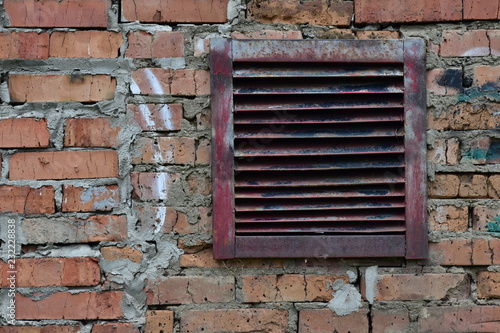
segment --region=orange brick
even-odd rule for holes
[[[144,331],[146,333],[173,333],[174,320],[173,311],[165,310],[152,310],[150,311],[146,311],[146,325]]]
[[[112,124],[111,118],[74,118],[66,120],[64,143],[65,146],[76,147],[113,147],[118,145],[119,141],[119,135],[121,128]]]
[[[483,272],[478,272],[477,279],[478,293],[478,297],[481,298],[491,299],[492,298],[500,298],[500,273],[496,272],[492,272],[482,271]]]
[[[470,104],[466,103],[460,103],[449,107],[446,111],[442,111],[440,115],[435,115],[432,111],[428,112],[428,129],[445,130],[486,130],[500,128],[500,104],[488,103],[487,104],[477,103]]]
[[[153,35],[147,32],[143,31],[132,31],[127,34],[128,47],[125,53],[125,57],[134,58],[152,58],[152,47]]]
[[[498,175],[491,175],[488,179],[488,197],[497,199],[500,198],[500,175],[496,174]]]
[[[364,31],[360,30],[355,32],[357,38],[362,40],[367,39],[373,39],[377,40],[384,39],[399,39],[400,37],[399,31]]]
[[[488,178],[484,175],[460,175],[460,181],[459,196],[466,198],[486,198],[488,195],[488,186],[487,182]]]
[[[495,209],[482,206],[477,206],[473,208],[472,217],[473,229],[480,231],[486,231],[489,229],[487,228],[488,222],[493,222],[495,217],[500,215],[500,209]]]
[[[28,186],[14,186],[4,185],[0,187],[0,212],[8,212],[26,214],[51,214],[55,213],[55,202],[54,198],[55,192],[53,186],[44,186],[36,189]]]
[[[409,311],[406,309],[373,309],[372,322],[373,329],[372,332],[375,333],[400,332],[410,332],[410,326]]]
[[[132,323],[109,323],[101,324],[96,323],[92,327],[91,333],[139,333],[139,329],[135,327]],[[166,331],[165,333],[170,333]]]
[[[107,13],[111,5],[111,0],[47,0],[43,1],[31,0],[4,0],[4,7],[8,18],[9,26],[14,27],[32,27],[37,28],[48,27],[93,27],[106,28],[108,17]]]
[[[331,284],[338,280],[342,280],[345,284],[349,282],[349,277],[346,275],[305,275],[306,289],[306,301],[319,302],[328,302],[333,298],[332,294],[333,290],[330,288]]]
[[[335,332],[341,333],[354,332],[369,332],[368,310],[362,309],[345,316],[336,316],[330,309],[312,309],[308,310],[301,310],[299,313],[298,333],[312,333]]]
[[[195,163],[198,164],[210,164],[211,162],[211,143],[209,140],[205,139],[201,139],[198,144],[196,151],[196,159]]]
[[[491,55],[494,56],[500,56],[500,30],[488,30],[487,33],[489,39]],[[500,16],[500,5],[499,7],[499,18]]]
[[[450,198],[457,197],[459,192],[460,184],[460,179],[457,175],[449,174],[437,174],[434,181],[428,183],[429,197],[442,198]]]
[[[195,139],[188,137],[171,137],[147,138],[140,137],[136,142],[133,155],[132,164],[185,164],[194,165],[195,159]]]
[[[104,259],[108,261],[126,259],[130,260],[132,262],[140,264],[142,260],[142,254],[139,250],[129,247],[125,247],[107,246],[100,249],[102,255]]]
[[[494,20],[500,18],[500,9],[498,0],[464,0],[463,9],[463,18],[466,20]]]
[[[211,248],[207,249],[204,249],[198,252],[191,254],[184,254],[180,256],[180,263],[181,267],[224,267],[247,268],[280,268],[284,267],[284,259],[255,259],[223,260],[217,260],[213,259],[213,253]]]
[[[7,32],[5,33],[0,33],[0,59],[47,59],[49,56],[49,33],[23,32]]]
[[[68,185],[63,186],[63,191],[62,212],[81,212],[104,211],[110,211],[113,209],[118,207],[119,203],[119,189],[117,185],[101,186],[95,186],[87,188]]]
[[[144,104],[136,105],[130,104],[128,106],[129,110],[133,112],[136,121],[142,129],[144,131],[177,131],[181,129],[182,112],[183,110],[181,104]]]
[[[469,207],[460,207],[450,206],[446,206],[439,206],[431,210],[429,216],[429,226],[431,230],[465,232],[468,228]]]
[[[472,261],[472,241],[464,239],[456,239],[452,240],[449,240],[436,243],[429,243],[429,260],[431,264],[449,266],[462,266],[460,265],[468,266],[473,264]]]
[[[184,34],[179,31],[159,31],[154,34],[152,44],[152,58],[165,58],[184,57]]]
[[[500,332],[500,306],[475,306],[451,306],[427,307],[422,310],[423,314],[418,317],[418,332],[448,332],[452,327],[455,332]]]
[[[170,197],[171,193],[175,193],[174,189],[180,189],[180,174],[176,173],[143,173],[133,172],[131,175],[131,181],[133,188],[132,196],[144,201],[153,200],[166,200]]]
[[[122,35],[120,32],[100,31],[87,31],[65,32],[56,32],[51,33],[50,40],[50,57],[69,58],[114,58],[118,57],[120,47],[122,43]]]
[[[49,146],[50,134],[47,127],[47,122],[45,119],[25,118],[19,118],[17,119],[8,119],[0,120],[0,133],[2,134],[0,137],[0,148],[32,148],[47,147]]]
[[[91,102],[95,102],[103,100],[110,100],[114,98],[116,86],[116,80],[108,75],[28,75],[20,74],[18,75],[10,75],[8,81],[11,101],[16,103],[33,102],[63,102],[68,101]]]
[[[455,57],[478,56],[486,56],[490,54],[489,40],[487,36],[486,30],[472,30],[463,32],[459,30],[445,30],[443,33],[443,41],[440,48],[440,55],[443,57]]]
[[[94,292],[82,292],[77,294],[73,294],[66,292],[59,292],[41,300],[35,301],[20,294],[16,294],[16,303],[17,307],[16,316],[16,320],[49,320],[53,319],[82,320],[97,319],[101,320],[112,319],[120,319],[123,315],[121,308],[121,304],[123,296],[123,292],[117,291],[105,292],[100,293]]]
[[[474,69],[474,85],[478,86],[481,90],[485,90],[496,91],[500,88],[500,66],[475,66]]]

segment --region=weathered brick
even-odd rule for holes
[[[143,68],[132,72],[131,92],[134,94],[151,95],[163,95],[171,93],[170,87],[171,73],[171,69],[153,68]]]
[[[195,142],[194,138],[186,137],[173,137],[145,138],[142,137],[137,140],[135,145],[132,163],[135,164],[187,164],[194,165],[195,157]]]
[[[80,325],[47,325],[43,326],[0,326],[0,333],[76,333],[80,332]]]
[[[53,186],[45,186],[38,188],[32,188],[28,186],[14,186],[4,185],[0,187],[0,212],[4,213],[9,212],[25,214],[51,214],[55,213],[55,199],[54,201],[55,192]]]
[[[43,1],[31,0],[4,0],[4,7],[8,18],[9,26],[14,27],[32,27],[36,28],[47,27],[86,27],[107,28],[107,13],[111,5],[111,0],[47,0]]]
[[[492,298],[500,298],[500,272],[494,272],[482,271],[477,273],[477,277],[478,297],[481,298],[491,299]]]
[[[293,31],[285,30],[287,31],[269,30],[262,30],[260,31],[246,32],[242,32],[236,31],[231,33],[231,37],[235,39],[302,39],[302,31]]]
[[[459,196],[467,198],[486,198],[488,195],[488,186],[487,182],[488,178],[484,175],[460,175],[460,181]]]
[[[16,260],[16,283],[17,287],[33,287],[56,286],[91,286],[99,284],[100,280],[100,269],[96,259],[83,257],[81,258],[24,258]],[[2,278],[0,286],[7,287],[8,265],[0,261],[0,271]]]
[[[477,206],[473,208],[472,215],[473,230],[484,231],[488,231],[488,222],[494,222],[495,217],[500,216],[500,209],[489,208],[482,206]]]
[[[127,22],[139,21],[144,22],[157,22],[200,23],[222,23],[227,21],[227,10],[228,0],[216,0],[209,2],[202,2],[195,0],[185,0],[181,2],[174,0],[156,0],[144,2],[140,6],[136,6],[133,0],[122,0],[121,5],[122,21]]]
[[[460,159],[460,142],[458,138],[452,138],[447,140],[446,139],[446,144],[447,148],[446,153],[446,158],[447,164],[451,165],[455,165],[459,163]]]
[[[66,120],[64,143],[65,146],[76,147],[114,147],[118,145],[119,141],[119,133],[121,128],[112,124],[111,118],[74,118]]]
[[[460,179],[457,175],[449,174],[437,174],[434,181],[428,183],[429,197],[442,198],[450,198],[457,197],[459,192],[460,184]]]
[[[17,308],[16,315],[16,319],[21,320],[48,320],[55,319],[78,320],[101,319],[99,320],[114,319],[119,319],[124,316],[121,308],[121,304],[123,296],[123,292],[117,291],[99,293],[95,292],[82,292],[77,294],[73,294],[66,292],[61,292],[55,293],[39,301],[35,301],[20,294],[16,294],[16,302]]]
[[[368,310],[362,309],[345,316],[336,316],[330,309],[311,309],[309,310],[303,310],[299,312],[299,316],[298,333],[313,333],[336,332],[340,333],[357,332],[369,332]]]
[[[263,332],[286,333],[288,325],[288,314],[286,310],[270,309],[221,309],[217,310],[195,310],[189,311],[181,318],[180,329],[180,333],[189,333],[202,331],[206,333],[216,333],[225,332],[240,333]]]
[[[452,30],[445,30],[443,33],[443,41],[440,48],[440,55],[443,57],[457,57],[480,56],[486,56],[490,54],[490,50],[489,41],[485,30],[472,30],[468,31]]]
[[[210,164],[211,162],[211,143],[209,140],[205,139],[201,139],[198,144],[196,151],[196,159],[195,163],[198,164]]]
[[[174,227],[178,222],[178,220],[183,218],[181,215],[179,218],[179,212],[173,208],[165,207],[138,206],[134,208],[138,218],[138,224],[141,234],[145,236],[150,235],[151,238],[155,233],[161,232],[164,233],[168,233],[172,232]]]
[[[142,31],[133,31],[128,34],[128,47],[125,56],[132,58],[163,58],[184,57],[184,34],[179,31],[159,31],[154,34]]]
[[[357,38],[362,40],[369,39],[373,39],[377,40],[384,39],[399,39],[400,35],[399,31],[365,31],[361,30],[355,32]]]
[[[458,68],[451,68],[445,69],[440,68],[436,69],[433,69],[427,72],[426,82],[427,90],[437,95],[456,95],[462,91],[462,70]]]
[[[474,69],[474,85],[478,87],[484,91],[498,91],[500,88],[500,66],[475,66]]]
[[[171,77],[171,94],[180,96],[203,95],[207,94],[210,92],[209,88],[210,76],[208,71],[187,69],[181,69],[177,70],[173,70]]]
[[[329,29],[325,30],[321,30],[316,32],[316,36],[315,37],[319,39],[355,39],[356,37],[354,31],[350,29]]]
[[[428,112],[428,129],[445,130],[483,130],[500,128],[500,104],[495,104],[491,103],[487,104],[477,103],[472,104],[466,103],[460,103],[450,107],[438,116],[432,112]]]
[[[306,301],[319,302],[329,302],[332,298],[332,289],[330,288],[333,283],[338,280],[342,280],[345,284],[349,282],[349,277],[346,275],[305,275],[306,291]]]
[[[151,310],[146,312],[146,325],[144,331],[146,333],[173,333],[174,318],[173,311],[165,310]]]
[[[122,35],[120,32],[102,31],[88,31],[60,32],[56,31],[51,34],[50,39],[50,57],[69,58],[114,58],[118,57],[120,47],[122,43]]]
[[[136,121],[142,129],[144,131],[176,131],[181,129],[182,111],[182,104],[143,104],[137,105],[129,104],[128,107],[133,113]]]
[[[68,243],[79,243],[109,241],[120,241],[127,238],[127,221],[126,216],[114,216],[110,215],[102,216],[97,215],[86,219],[80,219],[72,217],[58,218],[40,218],[26,219],[21,222],[21,228],[25,244]]]
[[[429,260],[431,264],[450,266],[483,266],[496,265],[500,264],[500,239],[474,239],[470,240],[462,239],[453,239],[455,240],[442,241],[438,243],[430,243],[429,248]]]
[[[165,278],[149,280],[146,288],[147,302],[148,305],[159,304],[179,304],[202,303],[218,303],[234,301],[235,295],[235,282],[233,276],[208,277],[194,276],[174,276]]]
[[[139,329],[135,327],[132,323],[123,323],[119,322],[121,323],[107,323],[101,324],[97,323],[92,326],[92,328],[91,333],[139,333]],[[171,332],[165,331],[165,333],[169,333]]]
[[[496,332],[500,331],[500,306],[441,306],[437,307],[427,307],[421,310],[421,314],[418,318],[418,332],[450,332],[451,327],[456,332]]]
[[[487,33],[489,39],[490,45],[490,51],[492,56],[500,56],[500,30],[488,30]],[[499,8],[499,15],[498,15],[500,18],[500,5]]]
[[[0,59],[47,59],[49,56],[49,33],[23,32],[6,32],[4,33],[0,33]]]
[[[64,102],[68,101],[91,102],[95,102],[103,100],[110,100],[114,98],[117,80],[108,75],[38,75],[10,74],[8,80],[10,97],[11,101],[16,103],[33,102]]]
[[[188,195],[201,196],[209,196],[212,192],[212,186],[211,179],[210,175],[203,173],[198,172],[194,172],[190,174],[186,177],[187,184],[187,188],[186,192]]]
[[[71,179],[94,178],[118,177],[118,157],[116,151],[103,151],[69,151],[16,153],[12,156],[10,162],[10,170],[9,175],[11,180],[30,179]]]
[[[452,21],[458,21],[462,19],[462,0],[413,0],[405,2],[404,6],[397,0],[387,0],[383,2],[377,1],[361,0],[357,0],[355,8],[355,19],[356,23],[379,23],[412,22],[429,22]]]
[[[197,223],[192,224],[188,222],[188,218],[185,214],[181,212],[177,212],[177,218],[172,228],[172,232],[180,234],[189,234],[208,235],[212,235],[212,228],[211,209],[207,207],[196,207],[195,210],[197,219]]]
[[[489,138],[491,137],[477,137],[471,141],[471,146],[469,151],[465,157],[471,160],[473,164],[496,164],[500,163],[500,140]]]
[[[204,249],[195,253],[189,254],[184,254],[180,256],[180,263],[181,267],[209,267],[213,268],[215,267],[258,268],[280,268],[284,267],[284,259],[251,259],[229,260],[222,261],[213,259],[213,253],[211,248],[207,249]]]
[[[126,259],[130,260],[132,262],[140,264],[142,260],[142,252],[136,249],[129,247],[125,247],[107,246],[100,249],[102,255],[104,259],[108,261]]]
[[[494,20],[500,18],[500,4],[498,0],[464,0],[463,9],[463,18],[466,20]]]
[[[47,122],[45,119],[25,118],[19,118],[15,119],[8,119],[0,120],[0,148],[32,148],[47,147],[49,146],[50,134],[47,127]]]
[[[177,173],[143,173],[133,172],[131,175],[131,181],[133,188],[133,197],[138,198],[144,201],[153,200],[167,200],[172,192],[180,187],[180,175]]]
[[[63,191],[62,212],[81,212],[104,211],[110,211],[113,209],[118,207],[119,203],[119,189],[117,185],[101,186],[96,186],[87,188],[68,185],[63,186]]]
[[[448,139],[435,139],[431,149],[428,149],[428,160],[435,164],[444,165],[455,165],[459,163],[460,155],[460,141],[456,138],[452,138]]]
[[[431,230],[444,231],[450,231],[463,232],[467,231],[468,227],[468,223],[469,209],[467,206],[463,207],[457,207],[449,205],[444,206],[439,206],[431,210],[429,216],[429,226]]]
[[[372,332],[375,333],[406,332],[410,332],[410,326],[409,311],[406,309],[379,309],[375,308],[372,312]]]
[[[329,25],[342,26],[349,26],[354,10],[353,2],[347,1],[335,1],[315,0],[302,2],[297,0],[282,2],[284,1],[277,1],[253,0],[248,5],[248,19],[267,24],[274,23],[297,24]]]

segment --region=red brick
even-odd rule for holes
[[[111,0],[47,0],[43,1],[31,0],[4,0],[4,7],[8,18],[9,26],[14,27],[32,27],[36,28],[47,27],[92,27],[107,28],[107,13],[111,5]]]
[[[195,332],[216,333],[224,332],[241,333],[263,332],[282,333],[286,333],[288,325],[288,314],[286,310],[270,309],[221,309],[217,310],[195,310],[189,311],[181,318],[180,329],[180,333],[191,333]]]
[[[195,139],[188,137],[169,137],[147,138],[140,137],[136,142],[133,155],[132,164],[185,164],[194,165],[195,159]]]
[[[332,293],[333,290],[330,287],[332,283],[338,280],[342,280],[345,284],[349,282],[349,277],[346,275],[305,275],[306,291],[306,301],[319,302],[328,302],[333,298]]]
[[[500,272],[493,272],[481,271],[483,272],[478,272],[477,277],[478,297],[481,298],[491,299],[492,298],[500,298]]]
[[[76,333],[80,332],[80,325],[48,325],[44,326],[0,326],[0,333]]]
[[[470,290],[468,279],[465,274],[422,274],[424,275],[403,274],[379,275],[377,280],[375,301],[394,301],[417,300],[439,300],[448,297],[448,293],[454,291],[457,295],[454,297],[463,298],[468,297]],[[365,291],[362,289],[363,297]]]
[[[95,102],[103,100],[110,100],[114,98],[116,86],[116,80],[108,75],[26,75],[22,74],[16,75],[11,74],[8,80],[10,96],[11,101],[16,103],[33,102],[64,102],[68,101],[91,102]]]
[[[500,174],[495,174],[497,175],[491,175],[488,179],[488,197],[496,199],[500,199]]]
[[[176,70],[157,68],[144,68],[132,72],[132,81],[131,90],[133,94],[137,94],[146,95],[150,94],[155,95],[173,95],[184,96],[205,95],[210,93],[209,85],[210,79],[209,71],[188,69],[180,69]]]
[[[165,310],[152,310],[150,311],[146,311],[146,325],[143,333],[173,333],[174,319],[173,311]]]
[[[244,32],[240,32],[236,31],[231,33],[231,37],[235,39],[302,39],[302,31],[291,31],[285,30],[287,31],[269,30],[261,30],[263,31]]]
[[[65,32],[56,32],[51,33],[50,40],[50,57],[69,58],[114,58],[118,57],[120,47],[122,43],[122,35],[120,32],[100,31],[87,31]]]
[[[349,26],[354,9],[353,2],[347,1],[335,1],[315,0],[302,2],[297,0],[289,1],[276,1],[254,0],[248,4],[248,19],[262,23],[268,24],[273,23],[296,24],[328,25],[343,26]]]
[[[478,103],[471,104],[465,103],[460,103],[450,107],[438,115],[434,114],[432,111],[428,112],[428,129],[445,130],[486,130],[500,128],[500,104],[496,104],[490,103],[486,104]]]
[[[357,38],[362,40],[369,39],[373,39],[377,40],[384,39],[399,39],[400,35],[399,31],[364,31],[360,30],[355,32]]]
[[[190,224],[187,217],[185,213],[177,212],[177,218],[173,226],[172,231],[179,234],[190,234],[207,235],[211,236],[212,232],[212,228],[211,209],[207,207],[195,207],[195,211],[197,223]]]
[[[441,306],[439,307],[427,307],[422,310],[422,314],[418,318],[418,332],[450,332],[450,328],[455,332],[500,332],[500,306]]]
[[[151,200],[167,200],[170,196],[168,194],[172,192],[173,188],[178,188],[180,185],[180,175],[177,173],[143,173],[133,172],[131,175],[131,181],[133,188],[133,197],[138,198],[144,201]]]
[[[429,227],[431,230],[444,231],[448,231],[463,232],[467,231],[468,227],[469,207],[457,207],[449,205],[444,206],[440,206],[436,207],[430,211],[429,218]]]
[[[74,118],[66,120],[64,143],[65,146],[76,147],[114,147],[118,145],[119,141],[119,135],[121,128],[112,124],[111,118]]]
[[[173,208],[167,207],[162,207],[138,206],[134,208],[138,218],[138,225],[142,235],[158,233],[159,232],[168,233],[172,232],[174,227],[183,216],[179,217],[178,211]]]
[[[489,40],[486,33],[486,30],[473,30],[464,32],[459,30],[445,30],[443,33],[443,41],[440,48],[440,55],[443,57],[455,57],[478,56],[486,56],[490,54]]]
[[[99,284],[100,280],[100,269],[96,258],[25,258],[16,260],[16,271],[17,269],[16,283],[17,287],[33,287],[56,286],[91,286]],[[0,263],[0,267],[4,266],[0,271],[3,274],[1,283],[3,288],[7,286],[7,264]]]
[[[442,241],[438,243],[430,243],[429,248],[429,261],[433,264],[448,266],[483,266],[496,265],[500,264],[500,239],[474,239],[470,240],[462,239],[455,239],[453,240]]]
[[[92,330],[91,333],[139,333],[139,329],[134,327],[135,326],[131,323],[111,323],[99,324],[97,323],[92,326]],[[167,331],[164,333],[168,333]]]
[[[486,198],[488,195],[488,186],[487,182],[488,178],[484,175],[460,175],[460,181],[459,196],[466,198]]]
[[[500,239],[474,239],[472,245],[472,263],[479,266],[496,265],[500,264]]]
[[[475,66],[474,69],[474,85],[478,86],[481,90],[489,90],[496,91],[500,89],[500,66]]]
[[[55,192],[53,186],[44,186],[36,189],[28,186],[14,186],[4,185],[0,187],[0,212],[4,213],[8,212],[24,214],[51,214],[55,213],[55,203],[54,198]]]
[[[187,184],[187,188],[186,192],[188,195],[201,196],[209,196],[212,192],[212,186],[211,179],[210,175],[203,173],[194,172],[190,174],[186,177]]]
[[[410,332],[410,326],[409,311],[406,309],[373,309],[372,314],[372,333],[378,333],[401,332]]]
[[[144,131],[177,131],[181,129],[182,111],[182,104],[143,104],[137,105],[129,104],[128,107],[133,113],[136,121],[142,129]]]
[[[497,0],[464,0],[463,17],[466,20],[494,20],[500,18],[500,2]]]
[[[25,240],[27,244],[66,243],[79,243],[109,241],[120,241],[127,238],[127,220],[126,216],[98,215],[85,219],[80,219],[72,217],[56,218],[38,218],[26,219],[21,222],[21,228]]]
[[[140,264],[142,260],[142,252],[136,249],[129,247],[125,247],[107,246],[100,249],[102,255],[104,259],[108,261],[117,260],[127,259],[132,262]]]
[[[144,2],[137,6],[133,0],[122,0],[121,5],[122,21],[127,22],[139,21],[144,22],[167,22],[190,23],[224,23],[227,19],[227,8],[228,0],[216,0],[209,2],[202,2],[195,0],[185,0],[181,2],[174,0],[155,0]]]
[[[29,179],[71,179],[94,178],[118,177],[118,157],[116,151],[106,151],[68,151],[17,153],[12,156],[10,162],[10,171],[9,175],[11,180]]]
[[[442,198],[450,198],[457,197],[459,192],[460,184],[460,179],[457,175],[449,174],[437,174],[434,181],[428,183],[429,197]]]
[[[489,39],[491,55],[494,56],[500,56],[500,30],[488,30],[487,33]],[[500,16],[500,5],[499,7],[499,18]]]
[[[49,56],[49,33],[23,32],[6,32],[4,33],[0,33],[0,59],[47,59]]]
[[[316,333],[335,332],[339,333],[360,332],[369,332],[368,310],[362,309],[345,316],[336,316],[330,309],[311,309],[309,310],[303,310],[299,312],[299,316],[298,333]]]
[[[128,47],[125,53],[125,57],[134,58],[152,58],[152,50],[153,34],[143,31],[132,31],[127,34]]]
[[[18,118],[16,119],[8,119],[0,120],[0,133],[3,133],[0,137],[0,148],[32,148],[47,147],[49,146],[50,134],[47,127],[47,122],[45,119],[25,118]]]
[[[189,69],[180,69],[172,72],[171,79],[171,95],[187,96],[196,95],[197,93],[197,88],[195,78],[195,70]]]
[[[184,254],[180,256],[180,263],[181,267],[203,267],[212,268],[216,267],[255,268],[280,268],[284,267],[284,263],[283,259],[251,259],[229,260],[222,261],[213,259],[213,253],[211,248],[209,249],[205,249],[192,254]]]
[[[235,295],[235,284],[234,277],[230,276],[211,277],[193,276],[175,276],[173,277],[163,278],[155,280],[149,280],[146,290],[147,300],[147,305],[162,304],[179,304],[202,303],[218,303],[234,301]]]
[[[81,212],[104,211],[110,211],[113,209],[118,207],[119,203],[119,189],[117,185],[101,186],[96,186],[87,188],[68,185],[63,186],[63,191],[62,212]]]
[[[462,88],[462,70],[458,68],[451,68],[445,69],[440,68],[436,69],[433,69],[427,72],[427,76],[426,81],[427,90],[437,95],[455,95],[461,92]]]
[[[356,39],[356,37],[354,31],[350,29],[328,29],[326,30],[320,30],[315,33],[315,37],[319,39]]]
[[[400,1],[396,0],[387,0],[383,2],[377,1],[361,0],[357,0],[355,8],[355,19],[356,23],[379,23],[412,22],[429,22],[452,21],[458,21],[462,19],[462,0],[412,0],[408,1],[402,6]]]
[[[123,292],[116,291],[112,292],[104,292],[100,293],[94,292],[82,292],[77,294],[73,294],[66,292],[60,292],[38,301],[35,301],[20,294],[16,294],[16,304],[17,308],[16,315],[16,319],[21,320],[37,320],[64,319],[68,320],[113,319],[120,319],[123,315],[121,308],[121,304],[123,296]]]
[[[201,139],[198,144],[198,146],[196,150],[196,164],[210,164],[211,162],[211,144],[209,140],[205,139]]]
[[[182,32],[176,31],[171,32],[167,31],[159,31],[154,34],[153,38],[152,47],[152,58],[165,58],[184,57],[184,35]]]
[[[151,95],[161,95],[170,94],[171,69],[153,68],[144,68],[132,72],[131,92],[134,94]]]

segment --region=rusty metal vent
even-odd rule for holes
[[[242,257],[266,257],[405,256],[409,258],[425,257],[426,244],[425,229],[425,188],[419,183],[416,189],[408,188],[417,185],[414,178],[424,177],[423,115],[425,105],[417,105],[422,101],[423,63],[410,62],[411,55],[422,58],[423,50],[421,41],[240,41],[220,40],[212,48],[214,139],[214,254],[219,258]]]

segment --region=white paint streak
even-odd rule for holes
[[[164,94],[164,92],[160,82],[149,68],[144,69],[144,73],[150,84],[152,91],[153,94],[160,94],[160,95]]]
[[[155,179],[155,182],[154,187],[155,185],[154,191],[157,195],[158,199],[163,200],[167,200],[168,186],[167,184],[170,178],[168,174],[166,173],[159,173]]]
[[[155,223],[155,228],[154,233],[156,234],[160,232],[163,228],[166,218],[166,207],[158,207],[156,213],[156,221],[160,221],[156,224]]]
[[[133,78],[132,79],[130,87],[132,93],[135,94],[140,94],[140,89],[139,87]]]
[[[172,122],[172,114],[169,106],[165,104],[166,105],[163,105],[159,111],[159,118],[164,127],[168,129],[173,129]]]
[[[379,267],[375,266],[370,266],[372,267],[368,267],[365,271],[365,282],[366,298],[370,304],[373,304],[375,298],[377,294],[377,290],[376,287],[378,275],[377,268]]]
[[[155,123],[154,121],[150,110],[146,104],[139,104],[139,109],[142,116],[142,119],[144,119],[147,130],[148,129],[154,130],[155,128]]]
[[[461,55],[462,57],[469,56],[486,56],[490,55],[490,51],[489,47],[476,47],[471,49],[470,49],[465,52],[462,54]]]

